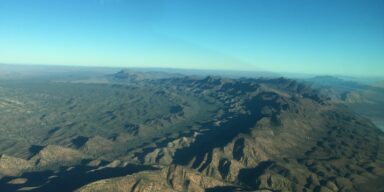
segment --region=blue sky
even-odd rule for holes
[[[0,63],[19,64],[41,64],[64,65],[135,67],[157,67],[238,70],[260,70],[278,72],[364,76],[384,76],[384,0],[378,0],[239,0],[28,0],[0,0]]]

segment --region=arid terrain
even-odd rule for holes
[[[320,192],[357,191],[384,191],[384,132],[378,128],[383,119],[383,101],[378,97],[384,93],[380,86],[355,86],[351,91],[349,82],[341,82],[344,87],[319,84],[325,81],[317,79],[295,80],[277,77],[261,78],[231,78],[224,76],[201,76],[192,74],[168,73],[156,71],[101,69],[97,70],[77,69],[59,69],[46,72],[37,70],[33,72],[12,70],[0,74],[0,191],[130,191],[134,192],[155,191],[195,192],[246,191],[316,191]]]

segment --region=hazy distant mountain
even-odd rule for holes
[[[157,71],[137,71],[133,69],[129,69],[131,70],[121,70],[118,72],[109,76],[114,80],[126,80],[137,81],[148,80],[161,79],[175,77],[182,77],[183,75],[177,73],[173,73]]]
[[[384,116],[384,89],[380,87],[380,81],[373,81],[362,83],[350,80],[343,80],[343,79],[331,76],[319,76],[303,80],[305,83],[318,90],[320,94],[328,98],[334,102],[338,103],[342,103],[346,105],[356,112],[370,119],[379,127],[384,131],[384,122],[382,117]]]
[[[368,86],[353,81],[349,81],[341,79],[337,77],[331,76],[317,76],[312,78],[306,79],[304,80],[307,82],[313,83],[313,85],[317,88],[329,87],[333,87],[338,89],[341,91],[350,91],[367,88]]]
[[[373,86],[381,88],[384,88],[384,81],[379,81],[374,83],[371,85]]]

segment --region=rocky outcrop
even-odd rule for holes
[[[33,166],[34,165],[26,160],[10,156],[4,154],[0,156],[0,177],[5,176],[17,176],[21,174],[21,173],[30,169],[33,167]]]
[[[87,138],[85,142],[79,149],[81,151],[85,154],[89,155],[93,157],[100,157],[104,155],[106,153],[113,151],[114,146],[114,142],[99,136],[94,136],[96,137]]]
[[[194,133],[191,137],[184,137],[178,138],[172,141],[168,142],[166,146],[161,148],[157,148],[144,156],[143,163],[150,164],[155,164],[168,165],[172,163],[175,152],[179,149],[185,148],[190,146],[190,144],[194,142],[196,137],[197,135],[198,137],[198,133]]]
[[[196,171],[179,166],[172,165],[157,171],[150,171],[142,172],[135,174],[123,177],[112,179],[103,180],[92,183],[83,187],[78,190],[79,192],[102,191],[129,191],[142,192],[146,191],[151,192],[164,192],[162,191],[177,192],[189,191],[192,192],[204,192],[206,188],[209,188],[226,185],[223,182],[206,176],[202,175]]]
[[[78,163],[82,160],[86,158],[86,156],[80,152],[74,149],[67,148],[59,146],[52,145],[48,145],[41,150],[29,160],[32,162],[37,166],[40,167],[46,167],[65,166],[69,166]]]

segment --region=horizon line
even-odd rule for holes
[[[161,70],[165,70],[169,69],[170,70],[191,71],[195,71],[218,72],[227,72],[246,73],[250,74],[251,73],[269,73],[272,75],[283,77],[287,75],[292,77],[293,76],[311,76],[315,77],[318,76],[328,76],[352,78],[375,79],[380,79],[384,80],[384,76],[374,76],[354,75],[322,73],[314,74],[315,73],[292,72],[271,71],[265,70],[257,70],[251,69],[247,71],[246,70],[228,69],[225,68],[221,69],[215,69],[193,68],[174,67],[148,66],[109,66],[91,65],[79,64],[81,65],[69,64],[46,64],[24,63],[6,63],[0,62],[0,65],[18,66],[33,67],[54,67],[83,68],[116,69],[144,69]]]

